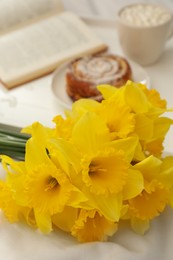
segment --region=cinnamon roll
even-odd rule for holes
[[[116,87],[120,87],[125,84],[127,80],[132,80],[132,71],[130,65],[126,59],[120,56],[115,55],[111,54],[97,54],[99,55],[84,56],[86,57],[79,58],[73,61],[69,64],[67,73],[66,74],[66,86],[67,94],[71,97],[73,101],[77,100],[81,98],[91,98],[101,102],[102,98],[100,93],[95,86],[102,84],[109,84]]]

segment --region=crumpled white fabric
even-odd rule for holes
[[[144,236],[139,235],[133,232],[130,228],[126,227],[120,228],[116,234],[106,242],[79,243],[77,240],[67,233],[57,230],[47,235],[43,234],[37,230],[34,230],[27,226],[21,223],[10,224],[5,218],[2,212],[0,214],[0,259],[5,260],[79,260],[133,260],[172,260],[173,258],[172,238],[173,234],[173,209],[167,208],[161,215],[152,221],[150,229]],[[4,172],[0,164],[0,176],[2,179]]]
[[[167,209],[162,215],[153,221],[150,230],[143,236],[138,235],[129,229],[120,230],[107,242],[79,243],[70,235],[57,230],[48,235],[41,234],[40,232],[22,224],[21,223],[13,224],[8,223],[1,213],[0,218],[0,259],[7,260],[60,260],[75,260],[79,259],[84,260],[97,260],[95,259],[104,260],[172,260],[173,250],[172,245],[173,223],[173,209]]]

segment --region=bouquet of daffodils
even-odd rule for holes
[[[26,140],[24,161],[17,161],[6,155],[1,155],[2,164],[6,172],[5,180],[0,180],[0,206],[5,215],[10,222],[23,221],[34,228],[38,228],[45,233],[49,233],[55,228],[68,232],[82,242],[95,241],[103,241],[117,232],[120,223],[128,222],[134,231],[143,234],[149,227],[150,221],[162,213],[167,205],[173,206],[173,156],[162,157],[163,148],[163,142],[166,134],[173,123],[172,119],[163,116],[164,112],[173,111],[167,108],[166,101],[161,99],[159,93],[153,89],[148,89],[145,85],[129,81],[119,89],[106,85],[97,86],[104,98],[102,102],[86,99],[82,99],[74,103],[71,110],[65,112],[65,117],[58,115],[52,120],[55,124],[54,128],[48,128],[37,122],[30,126],[23,129],[22,132],[29,134],[30,138]]]

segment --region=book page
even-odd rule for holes
[[[47,14],[51,12],[59,11],[59,12],[63,10],[63,6],[61,0],[0,0],[0,30],[1,32],[9,28],[16,26],[16,25],[39,16],[41,16]]]
[[[80,55],[84,53],[90,53],[102,50],[106,48],[105,44],[91,31],[89,27],[82,22],[78,17],[73,14],[68,12],[65,12],[58,15],[55,15],[46,19],[42,20],[35,24],[25,27],[20,30],[5,34],[0,37],[0,79],[8,85],[8,86],[20,84],[20,82],[29,80],[32,74],[32,78],[52,71],[63,61]]]

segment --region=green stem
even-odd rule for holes
[[[8,131],[2,130],[0,130],[0,136],[4,137],[2,136],[16,138],[26,140],[29,138],[29,135],[27,135],[20,133],[16,133]]]
[[[0,150],[0,154],[2,155],[6,155],[9,156],[14,159],[16,160],[23,161],[25,158],[25,152],[16,151],[12,152],[14,151],[5,151],[1,152]]]
[[[10,147],[14,147],[12,146],[17,147],[21,147],[25,148],[26,142],[22,142],[16,141],[12,140],[14,141],[8,139],[4,140],[1,140],[0,138],[0,149],[1,147],[1,146]]]
[[[14,159],[20,160],[24,160],[25,154],[25,149],[26,143],[30,136],[25,134],[20,133],[20,128],[15,127],[7,125],[0,124],[0,154],[3,155],[7,155],[13,158]]]

